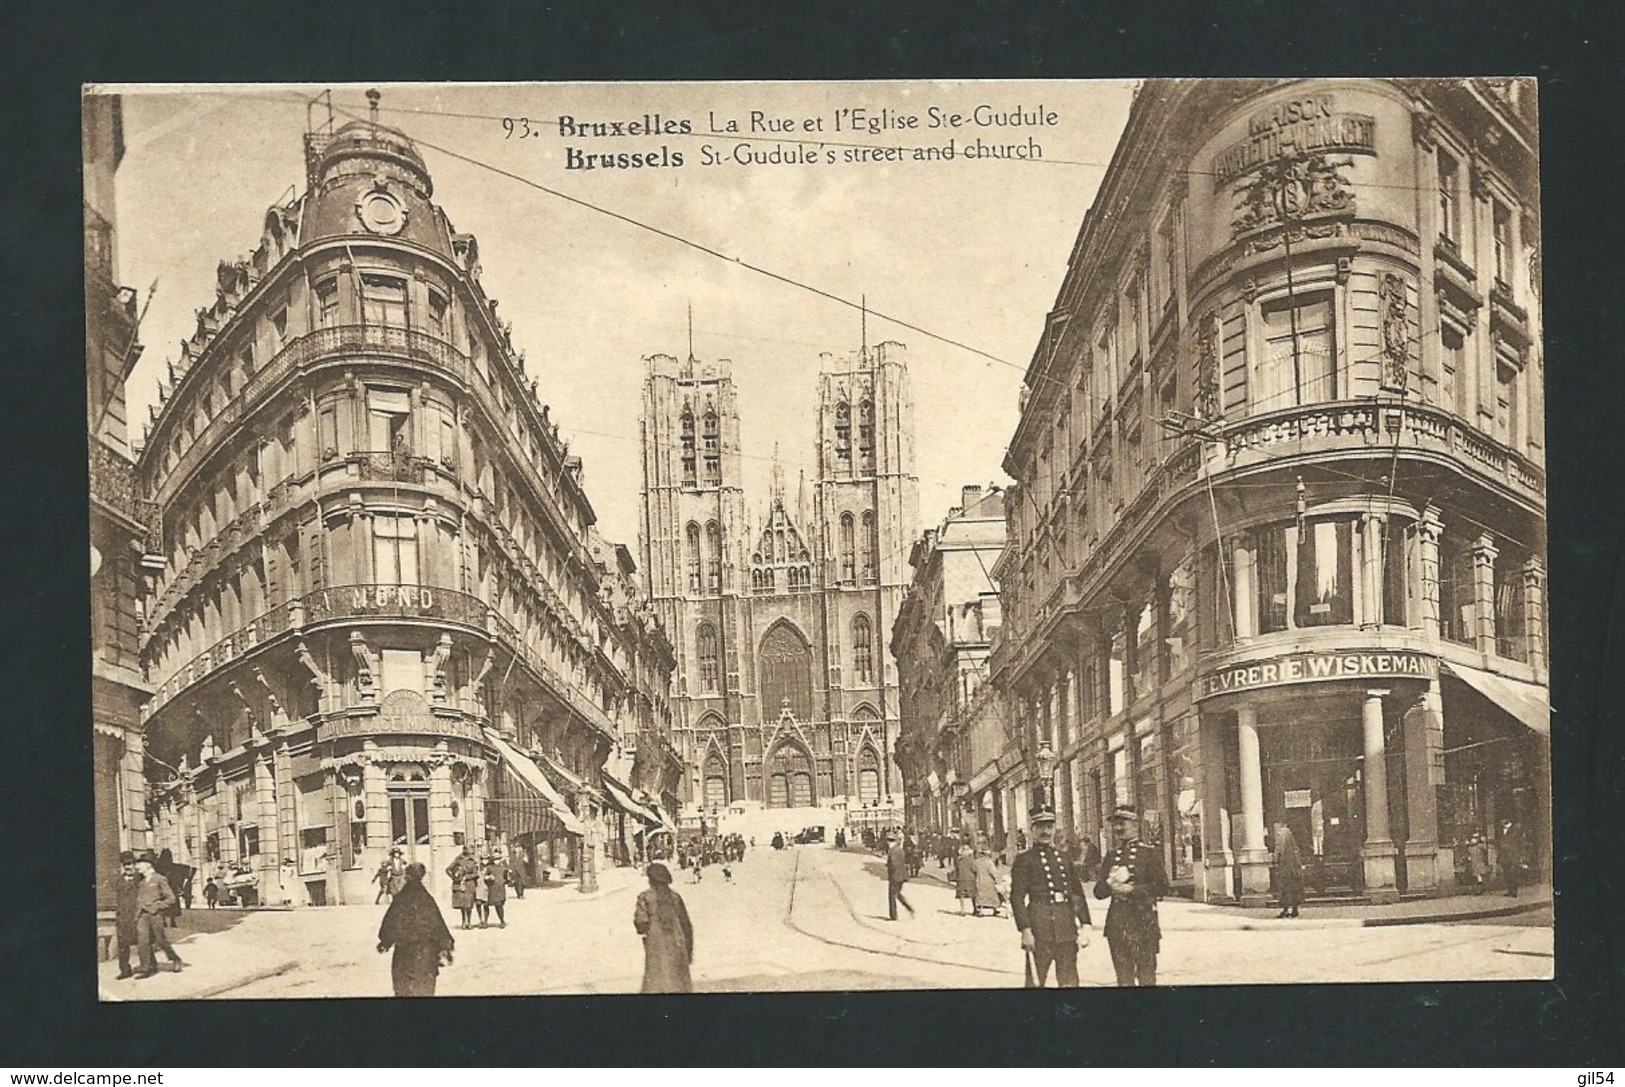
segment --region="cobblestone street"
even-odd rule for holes
[[[784,851],[753,849],[728,883],[714,866],[697,885],[682,874],[676,888],[687,902],[696,930],[695,984],[698,991],[844,990],[1015,987],[1023,982],[1021,953],[1011,920],[960,916],[951,890],[928,869],[904,891],[919,913],[894,923],[885,919],[886,893],[881,859],[851,851],[811,847]],[[1162,904],[1164,935],[1159,980],[1168,985],[1307,982],[1546,978],[1553,972],[1551,909],[1540,905],[1515,915],[1446,923],[1368,924],[1345,909],[1307,910],[1303,920],[1276,920],[1175,900]],[[319,909],[253,912],[228,929],[187,935],[177,946],[189,964],[185,971],[138,982],[113,980],[113,964],[102,964],[105,999],[182,999],[200,996],[262,997],[390,996],[389,959],[373,951],[382,904]],[[457,931],[456,960],[440,977],[439,994],[451,996],[637,992],[642,976],[641,946],[631,926],[633,900],[643,881],[632,869],[603,872],[599,892],[583,896],[572,886],[537,889],[507,903],[509,927]],[[1114,981],[1103,937],[1104,901],[1094,905],[1094,942],[1079,955],[1084,985],[1109,987]],[[1484,910],[1518,905],[1509,899],[1485,898]]]

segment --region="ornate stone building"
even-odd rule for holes
[[[1047,738],[1061,759],[1057,780],[1063,820],[1093,835],[1114,802],[1137,802],[1177,881],[1201,899],[1259,902],[1269,894],[1273,827],[1290,826],[1307,859],[1310,892],[1384,899],[1451,888],[1464,842],[1522,827],[1544,863],[1549,797],[1538,171],[1533,81],[1148,81],[1082,231],[1026,378],[1022,417],[1008,453],[1010,544],[998,567],[1006,621],[994,654],[995,680],[1015,708],[1027,757]]]
[[[118,284],[114,176],[124,152],[121,97],[91,94],[84,99],[82,144],[84,169],[85,272],[89,462],[95,860],[98,907],[112,908],[120,850],[148,845],[143,741],[139,708],[150,693],[141,670],[138,649],[138,600],[143,554],[153,510],[140,497],[127,438],[125,383],[140,354],[136,291]]]
[[[891,649],[899,669],[902,717],[898,762],[904,779],[908,826],[924,830],[960,829],[969,836],[983,829],[970,794],[973,784],[985,787],[998,776],[996,762],[1007,736],[1000,713],[981,713],[991,640],[1000,625],[1000,599],[991,571],[1005,545],[1006,529],[1003,496],[999,489],[965,486],[958,506],[951,509],[938,528],[927,530],[914,544],[909,557],[914,577],[892,628]]]
[[[427,865],[433,883],[463,845],[506,840],[534,878],[542,867],[590,873],[624,831],[615,811],[651,828],[662,817],[627,792],[659,785],[662,772],[645,770],[637,782],[606,780],[604,768],[633,753],[657,759],[669,722],[670,643],[638,600],[627,552],[597,538],[580,459],[571,454],[480,278],[479,245],[432,202],[433,180],[410,138],[377,122],[374,117],[306,136],[307,192],[267,211],[252,255],[219,264],[217,292],[169,371],[138,467],[143,486],[162,512],[162,569],[151,582],[141,654],[155,693],[143,712],[149,747],[164,779],[154,784],[157,841],[246,897],[317,904],[373,899],[367,881],[393,844]]]
[[[895,672],[885,642],[907,586],[906,554],[918,510],[913,465],[912,407],[903,345],[886,343],[842,360],[822,356],[816,419],[817,456],[810,505],[804,480],[792,499],[777,468],[765,516],[747,521],[737,405],[730,365],[652,355],[644,390],[642,548],[652,601],[677,647],[676,719],[687,766],[691,813],[719,817],[761,808],[810,807],[888,815],[901,800],[894,751],[900,712]]]

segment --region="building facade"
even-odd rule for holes
[[[822,356],[816,421],[816,478],[791,498],[777,469],[765,514],[747,519],[737,402],[730,365],[652,355],[645,384],[642,430],[644,472],[642,546],[651,599],[677,650],[675,717],[686,767],[690,819],[779,807],[890,813],[901,798],[894,749],[900,717],[897,680],[883,642],[906,591],[905,559],[917,512],[911,405],[904,346],[887,342],[843,360]]]
[[[1536,130],[1532,81],[1149,81],[1140,91],[1026,376],[1022,417],[1008,452],[1010,544],[997,569],[1006,615],[993,673],[1029,736],[1051,740],[1060,760],[1062,819],[1094,835],[1115,801],[1139,804],[1144,834],[1160,843],[1175,881],[1203,900],[1258,902],[1269,896],[1273,827],[1290,826],[1306,857],[1309,891],[1383,899],[1449,890],[1466,841],[1521,833],[1544,864],[1549,840],[1549,725],[1545,609],[1545,497]]]
[[[991,573],[1005,545],[1006,527],[1003,495],[999,489],[965,486],[960,505],[951,509],[939,527],[923,532],[908,556],[914,577],[892,628],[891,649],[898,666],[902,720],[898,761],[904,784],[907,826],[941,833],[954,829],[971,836],[988,836],[979,819],[981,795],[998,775],[996,762],[1007,738],[1000,705],[983,699],[991,641],[1001,622],[998,589]],[[985,738],[976,732],[992,729]]]
[[[149,695],[139,660],[139,587],[152,512],[138,488],[127,435],[125,383],[140,354],[136,291],[118,284],[114,176],[124,152],[121,97],[89,94],[83,104],[86,341],[89,462],[95,861],[98,908],[113,907],[120,850],[148,845],[141,705]]]
[[[625,552],[597,538],[580,459],[570,453],[480,279],[479,245],[432,202],[433,180],[410,138],[379,123],[373,118],[306,135],[307,192],[267,212],[251,256],[219,264],[216,296],[170,370],[138,464],[142,487],[162,512],[161,568],[150,582],[141,656],[155,693],[142,712],[154,765],[171,768],[153,785],[154,841],[249,900],[323,904],[373,900],[369,879],[393,845],[427,866],[433,886],[462,846],[506,843],[533,880],[544,868],[584,875],[615,848],[615,811],[658,824],[648,805],[630,804],[604,781],[604,767],[625,748],[667,728],[671,649],[633,590]]]

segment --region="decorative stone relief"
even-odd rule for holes
[[[1221,415],[1219,375],[1219,348],[1222,334],[1221,321],[1216,310],[1205,315],[1196,325],[1196,363],[1194,413],[1200,419],[1218,419]]]
[[[1384,272],[1379,281],[1379,310],[1382,322],[1382,363],[1381,386],[1384,390],[1403,392],[1408,386],[1411,334],[1406,286],[1403,278],[1393,272]]]

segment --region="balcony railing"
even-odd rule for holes
[[[180,693],[260,645],[289,630],[337,620],[369,618],[431,620],[475,628],[495,635],[513,652],[524,660],[562,701],[595,727],[614,737],[617,726],[587,690],[563,677],[508,621],[475,596],[456,590],[424,585],[361,584],[317,590],[270,609],[169,673],[143,709],[143,720],[151,717]]]
[[[175,466],[166,475],[162,490],[166,499],[187,480],[223,437],[233,431],[252,407],[290,374],[335,356],[350,358],[372,356],[401,358],[431,367],[466,384],[470,368],[467,356],[449,343],[419,330],[382,325],[347,325],[322,328],[290,341],[263,367],[250,376],[238,393],[215,413],[199,435],[184,450]]]
[[[155,506],[140,497],[133,462],[99,440],[92,438],[89,444],[89,469],[90,495],[96,500],[134,524],[147,528],[154,522]]]

